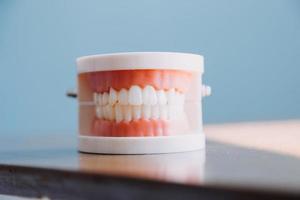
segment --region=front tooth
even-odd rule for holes
[[[118,95],[118,100],[121,105],[127,105],[128,103],[128,93],[126,89],[121,89]]]
[[[112,88],[110,88],[109,97],[109,103],[110,105],[114,105],[117,101],[118,96],[117,91]]]
[[[152,86],[147,85],[143,90],[142,92],[143,98],[143,104],[148,105],[155,105],[157,102],[157,96],[155,90]]]
[[[167,96],[166,94],[167,98],[168,104],[173,104],[171,105],[176,104],[176,93],[174,89],[171,89],[167,91]]]
[[[132,117],[131,106],[124,106],[123,108],[124,116],[124,120],[128,122],[132,120]]]
[[[165,105],[167,102],[167,98],[165,92],[163,90],[159,90],[158,92],[157,90],[157,96],[158,104],[163,105]]]
[[[103,117],[103,113],[102,106],[96,106],[96,114],[97,118],[101,119]]]
[[[141,105],[142,103],[142,91],[140,87],[135,85],[134,86],[130,86],[132,87],[130,88],[128,98],[129,104],[134,105]]]
[[[167,120],[168,118],[168,109],[167,105],[160,105],[159,108],[160,115],[160,119]]]
[[[124,119],[123,118],[122,106],[117,104],[115,107],[115,114],[116,122],[120,122]]]
[[[151,116],[151,106],[145,105],[143,105],[142,108],[142,117],[145,119],[149,119]]]
[[[108,102],[109,96],[107,92],[105,92],[104,94],[103,92],[102,99],[102,105],[104,105],[108,104]]]
[[[157,105],[155,105],[151,107],[152,112],[151,113],[151,118],[156,119],[160,118],[159,117],[159,106]]]
[[[141,106],[132,106],[133,116],[132,115],[133,119],[140,119],[141,118],[141,114],[142,110]]]

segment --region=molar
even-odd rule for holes
[[[167,118],[171,120],[173,120],[177,118],[180,114],[179,112],[178,114],[178,110],[176,105],[168,105],[168,116]]]
[[[102,118],[103,117],[103,113],[102,106],[96,106],[96,114],[97,118]]]
[[[98,93],[93,93],[93,98],[94,104],[98,104]]]
[[[168,109],[167,105],[160,105],[159,107],[160,115],[160,119],[164,120],[168,119]]]
[[[166,92],[166,93],[168,104],[176,104],[176,99],[177,101],[175,89],[171,89]]]
[[[96,105],[102,105],[102,94],[98,93],[94,93],[93,96],[95,106]]]
[[[156,92],[157,94],[157,96],[158,104],[163,105],[165,105],[167,102],[167,98],[165,92],[162,90],[160,90]]]

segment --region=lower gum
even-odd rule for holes
[[[139,137],[162,136],[166,136],[183,134],[188,132],[188,126],[187,121],[183,120],[179,121],[159,120],[146,120],[142,119],[138,120],[134,120],[130,122],[114,122],[106,120],[100,119],[95,118],[92,125],[91,130],[91,135],[94,136],[117,137]]]
[[[165,136],[169,135],[169,124],[170,122],[163,120],[134,120],[130,122],[119,122],[119,123],[108,121],[109,120],[94,119],[93,126],[92,125],[91,135],[96,136],[119,137],[136,137],[159,136]]]

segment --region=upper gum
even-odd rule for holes
[[[119,71],[112,71],[92,72],[87,74],[88,78],[90,82],[94,92],[101,93],[109,91],[109,88],[113,88],[118,91],[122,88],[129,89],[131,85],[138,85],[143,88],[147,85],[151,85],[157,90],[168,90],[172,88],[176,88],[176,90],[183,92],[189,88],[191,73],[185,71],[171,70],[121,70]]]

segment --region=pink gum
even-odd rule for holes
[[[118,137],[134,137],[157,136],[165,136],[170,135],[169,126],[170,122],[162,120],[143,120],[145,119],[136,120],[129,122],[120,122],[118,123],[100,119],[94,119],[93,126],[91,132],[93,136],[97,136]]]
[[[191,74],[190,72],[174,70],[121,70],[119,71],[114,71],[92,72],[88,73],[88,79],[93,91],[100,93],[109,91],[110,86],[111,87],[117,90],[124,88],[129,89],[133,85],[137,85],[143,88],[147,85],[151,85],[157,90],[167,90],[173,88],[181,92],[185,92],[190,86]]]

